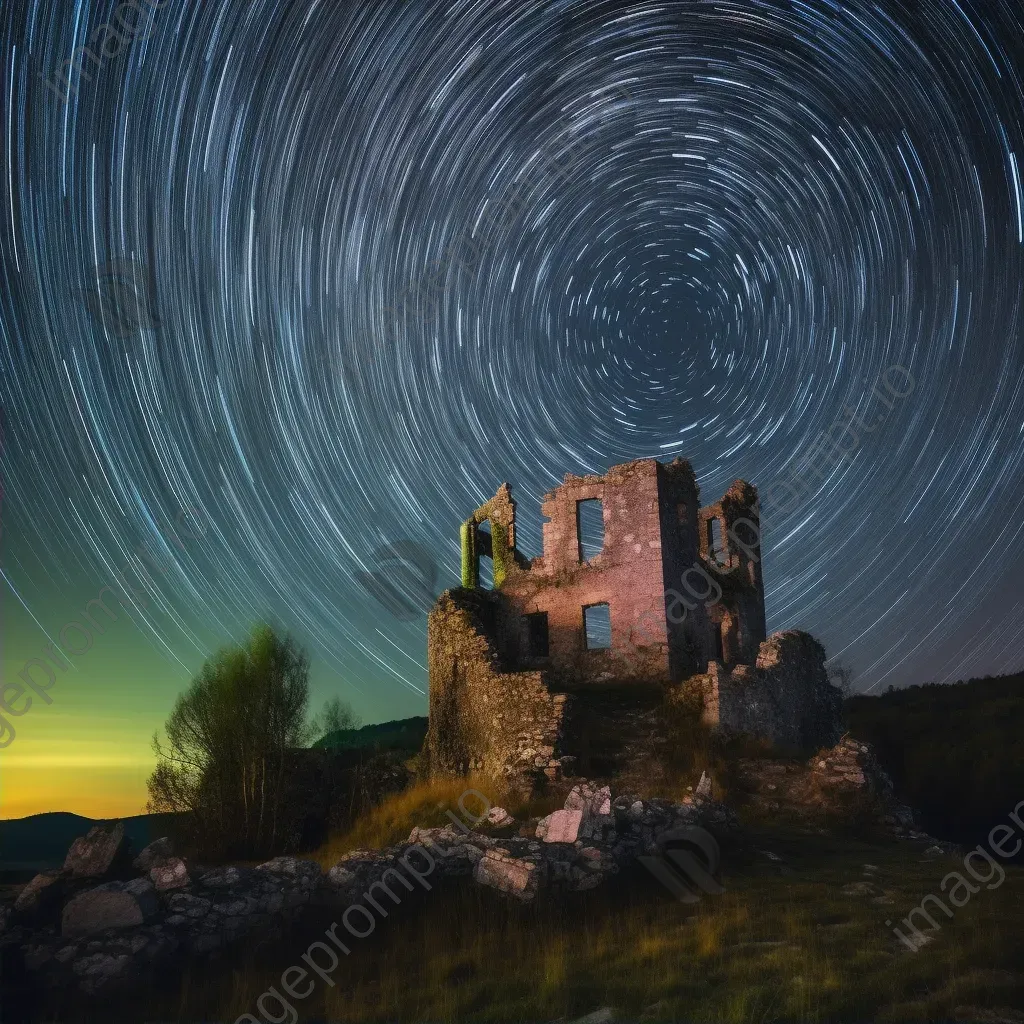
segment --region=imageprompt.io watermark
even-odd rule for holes
[[[721,864],[721,855],[718,843],[710,833],[698,826],[688,826],[663,833],[657,840],[658,855],[642,855],[637,859],[665,888],[681,902],[691,904],[699,902],[701,892],[720,896],[725,890],[717,877]]]
[[[406,538],[383,546],[373,552],[369,560],[376,568],[371,571],[355,572],[355,579],[374,600],[399,621],[410,622],[425,614],[435,599],[439,570],[432,553],[426,546]]]
[[[92,281],[82,292],[83,301],[96,325],[114,337],[124,339],[145,331],[154,330],[161,325],[156,312],[154,296],[155,288],[151,273],[146,266],[132,259],[118,258],[95,267]]]
[[[337,930],[343,926],[348,935],[359,940],[369,937],[375,929],[379,918],[367,908],[369,903],[381,918],[388,918],[388,907],[381,901],[385,894],[395,908],[403,902],[397,888],[400,884],[408,893],[415,891],[414,880],[425,890],[433,889],[427,878],[437,867],[437,858],[445,859],[454,852],[453,848],[446,849],[435,837],[407,845],[404,855],[383,866],[383,871],[357,901],[350,904],[341,915],[341,922],[334,921],[324,933],[324,941],[314,940],[299,958],[307,966],[291,965],[281,974],[280,989],[275,985],[268,987],[256,1000],[256,1013],[242,1013],[233,1024],[297,1024],[299,1016],[295,1003],[308,998],[316,987],[315,973],[331,989],[337,984],[333,974],[341,962],[338,954],[351,955],[351,948]],[[446,814],[455,826],[466,835],[473,826],[486,818],[493,805],[485,795],[474,789],[468,789],[459,797],[458,806],[465,821],[449,809]],[[466,799],[471,796],[480,802],[482,809],[478,815],[466,807]],[[413,862],[412,853],[417,855],[418,864]]]

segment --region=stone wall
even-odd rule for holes
[[[431,772],[460,773],[475,771],[537,780],[557,775],[566,756],[600,771],[621,762],[646,727],[648,693],[658,702],[683,680],[696,679],[703,695],[706,719],[722,728],[754,734],[783,747],[802,748],[836,743],[837,702],[824,674],[822,647],[805,634],[785,633],[766,641],[757,490],[738,479],[717,503],[701,509],[699,488],[691,464],[680,457],[667,464],[646,458],[610,468],[604,475],[571,475],[543,498],[543,555],[528,561],[516,548],[516,504],[506,483],[462,524],[463,587],[445,594],[431,612],[429,641],[430,719],[427,748]],[[580,528],[581,502],[601,501],[604,544],[599,552],[582,551]],[[588,642],[586,616],[594,605],[607,605],[611,646],[595,650]],[[479,588],[479,560],[492,557],[494,591]],[[572,694],[575,712],[565,718],[567,694]]]
[[[567,695],[551,693],[540,671],[505,671],[498,651],[487,637],[499,631],[496,623],[508,613],[500,594],[459,588],[443,594],[430,613],[428,624],[428,667],[430,682],[429,723],[425,751],[431,774],[463,775],[473,771],[508,780],[527,789],[543,777],[556,778],[560,772],[559,745]]]
[[[700,548],[698,538],[698,526],[700,519],[699,488],[691,466],[687,460],[677,459],[670,464],[658,466],[659,496],[661,523],[663,577],[662,582],[663,592],[667,597],[665,612],[668,632],[670,678],[678,680],[703,671],[709,660],[715,657],[710,620],[705,600],[693,600],[692,590],[701,595],[709,593],[708,586],[694,567],[700,565]],[[688,598],[687,606],[680,605],[678,594]]]
[[[721,633],[721,655],[711,649],[707,661],[723,657],[726,664],[753,664],[758,654],[758,647],[766,638],[766,628],[761,565],[758,496],[755,487],[744,481],[737,479],[719,502],[700,509],[698,532],[701,556],[722,589],[723,598],[710,608],[711,628]],[[712,545],[712,525],[717,526],[717,537]]]
[[[565,476],[563,484],[545,496],[542,503],[544,553],[524,569],[512,568],[501,587],[520,615],[544,612],[548,616],[549,656],[542,664],[561,685],[569,687],[582,682],[605,682],[641,679],[650,682],[666,682],[670,679],[659,492],[659,464],[650,458],[615,467],[603,476]],[[604,545],[602,551],[587,561],[581,560],[578,527],[578,502],[597,499],[603,503]],[[609,604],[611,628],[611,650],[588,650],[585,643],[584,606]],[[531,664],[525,637],[520,637],[518,652],[521,664]]]
[[[796,750],[810,750],[835,746],[842,734],[842,699],[838,689],[829,682],[824,666],[826,654],[822,646],[808,633],[792,630],[774,634],[760,645],[755,668],[742,664],[730,670],[713,661],[709,664],[707,673],[699,677],[704,699],[703,718],[707,724],[729,731],[746,733],[769,741],[778,747]]]
[[[701,510],[699,489],[691,464],[679,457],[667,464],[646,458],[610,468],[603,476],[567,474],[562,484],[543,497],[543,555],[528,561],[516,548],[516,506],[507,483],[474,512],[462,526],[463,588],[473,589],[479,586],[479,559],[492,557],[494,586],[508,598],[493,638],[504,661],[517,669],[542,669],[559,689],[630,683],[665,685],[703,671],[718,652],[720,632],[725,664],[753,663],[765,632],[756,488],[737,480],[718,503]],[[603,548],[588,557],[581,549],[579,530],[580,504],[600,500],[603,514]],[[610,623],[610,648],[590,649],[586,638],[585,609],[607,604]],[[530,641],[530,629],[545,630],[546,649]],[[711,524],[720,528],[713,552],[710,545]],[[729,533],[738,526],[741,544]]]

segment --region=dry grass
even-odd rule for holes
[[[504,783],[482,776],[473,776],[466,778],[436,779],[419,783],[389,798],[361,818],[351,830],[332,836],[321,848],[306,856],[316,861],[327,871],[344,854],[356,849],[377,849],[407,840],[412,829],[447,825],[452,823],[446,812],[450,811],[469,823],[474,815],[484,813],[486,809],[478,797],[467,795],[464,802],[466,814],[460,810],[459,801],[471,789],[483,795],[492,806],[503,806],[518,818],[531,815],[540,815],[563,805],[560,797],[538,798],[528,801],[510,792]]]
[[[344,854],[356,849],[377,849],[406,840],[412,828],[438,826],[451,823],[445,812],[449,810],[458,815],[460,798],[471,788],[480,792],[494,805],[499,805],[505,793],[498,794],[496,785],[490,779],[476,777],[468,779],[434,779],[416,784],[401,792],[393,795],[359,819],[350,831],[333,836],[320,848],[309,856],[327,870]],[[480,800],[471,796],[465,799],[465,807],[475,816],[482,811]]]

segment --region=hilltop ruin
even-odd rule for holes
[[[430,612],[428,638],[430,709],[426,750],[432,773],[457,774],[476,771],[535,781],[556,778],[584,753],[594,754],[594,708],[614,706],[613,717],[624,733],[657,703],[696,693],[706,725],[749,734],[789,750],[809,750],[839,741],[841,703],[824,670],[825,651],[810,635],[792,630],[766,637],[758,494],[752,485],[738,479],[718,502],[702,507],[692,466],[681,458],[667,464],[646,458],[611,468],[604,476],[565,476],[563,484],[543,497],[543,554],[529,561],[516,547],[516,506],[507,483],[462,524],[462,586],[444,593]],[[480,586],[480,561],[491,559],[493,589]]]

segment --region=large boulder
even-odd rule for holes
[[[73,937],[111,930],[131,928],[142,925],[157,912],[159,906],[153,885],[145,879],[138,879],[130,883],[111,882],[83,892],[73,898],[64,908],[61,925],[61,934],[65,937]]]
[[[14,910],[19,913],[34,913],[46,904],[53,902],[61,902],[64,890],[65,874],[60,871],[48,871],[36,875],[20,892],[14,904]]]
[[[64,870],[73,878],[103,878],[125,867],[130,857],[123,821],[112,824],[92,827],[86,836],[77,838],[72,844],[65,859]]]
[[[143,849],[133,862],[133,866],[138,870],[144,873],[148,873],[154,868],[159,866],[174,857],[174,850],[171,841],[168,837],[163,837],[151,843]]]

